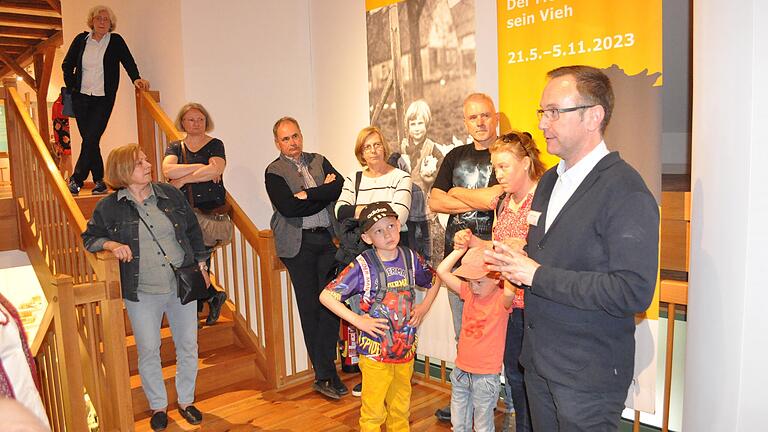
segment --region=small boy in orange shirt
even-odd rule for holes
[[[436,271],[443,284],[457,293],[464,302],[461,332],[459,336],[457,357],[450,377],[452,386],[451,397],[451,420],[454,432],[472,432],[473,428],[477,432],[494,431],[494,408],[499,400],[500,386],[499,374],[502,367],[507,324],[515,294],[514,289],[504,283],[498,272],[490,272],[485,268],[483,247],[456,249],[441,262]],[[462,265],[452,273],[451,269],[463,254]]]

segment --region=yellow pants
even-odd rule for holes
[[[379,432],[381,425],[386,423],[386,431],[391,432],[409,431],[409,420],[411,392],[411,379],[415,362],[412,360],[406,363],[385,363],[372,360],[361,355],[359,366],[362,373],[362,383],[361,410],[359,423],[361,432]]]

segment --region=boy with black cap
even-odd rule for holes
[[[337,315],[349,322],[361,331],[358,346],[363,381],[360,418],[359,422],[361,431],[379,431],[382,424],[386,423],[388,431],[409,431],[411,383],[416,345],[417,328],[428,311],[438,292],[439,282],[434,271],[421,256],[407,248],[399,247],[400,229],[397,213],[385,202],[377,202],[368,205],[361,211],[362,239],[374,247],[358,255],[320,294],[320,302]],[[349,310],[342,302],[357,294],[362,295],[358,311]],[[414,286],[428,289],[424,302],[415,305]]]

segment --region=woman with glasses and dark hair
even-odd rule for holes
[[[498,182],[504,192],[495,199],[495,216],[492,231],[493,240],[505,242],[521,249],[525,244],[529,226],[527,219],[533,197],[538,181],[546,169],[540,158],[540,153],[530,133],[513,131],[499,137],[490,147],[491,161]],[[516,428],[517,432],[531,431],[530,418],[523,379],[523,372],[518,360],[522,347],[524,307],[524,291],[520,288],[516,293],[507,328],[504,358],[504,367],[505,381],[514,404]],[[483,246],[491,248],[491,241],[486,241],[474,236],[469,228],[455,233],[454,240],[454,248]],[[505,431],[509,422],[505,420]]]

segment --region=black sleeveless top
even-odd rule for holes
[[[203,182],[186,184],[181,189],[189,201],[189,188],[191,188],[193,199],[193,207],[205,210],[209,210],[220,206],[224,204],[226,200],[226,191],[222,180],[219,182],[207,181]],[[186,161],[183,160],[182,154],[181,141],[175,141],[170,143],[166,149],[165,156],[174,155],[178,157],[178,163],[194,164],[195,163],[208,164],[211,157],[220,157],[226,160],[223,142],[217,138],[213,138],[195,153],[186,148]]]

